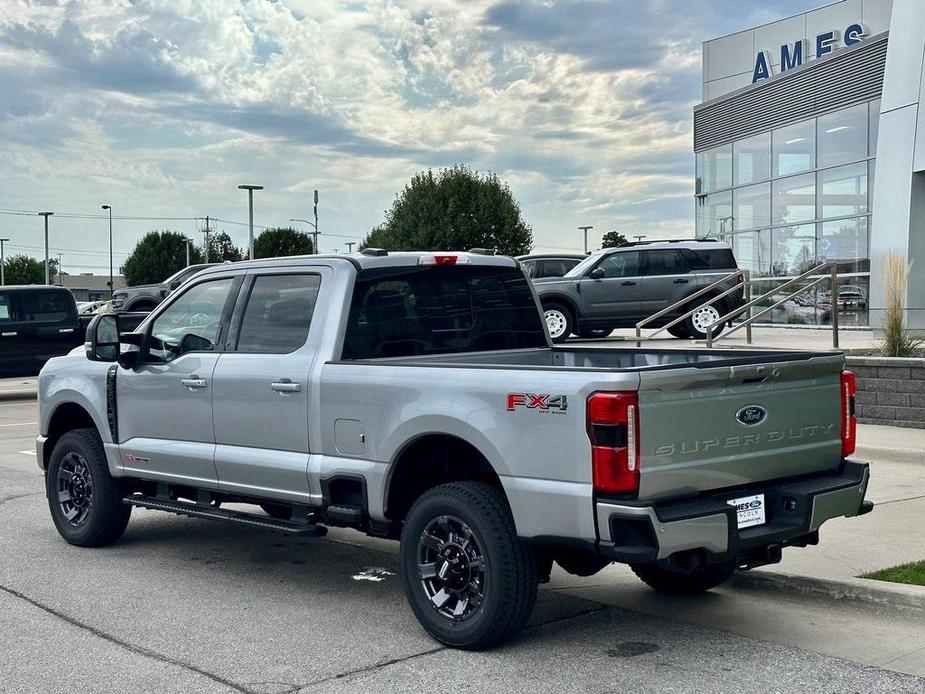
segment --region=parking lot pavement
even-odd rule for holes
[[[863,664],[910,656],[923,636],[899,616],[880,615],[880,623],[862,610],[832,611],[797,601],[777,600],[773,610],[751,593],[724,589],[702,599],[665,601],[628,580],[625,569],[617,567],[585,580],[557,572],[553,583],[543,589],[531,627],[512,644],[488,653],[463,653],[442,648],[423,633],[407,608],[397,574],[396,544],[338,530],[321,540],[306,540],[275,533],[137,510],[122,542],[107,549],[72,548],[58,537],[49,520],[39,471],[28,454],[35,428],[17,425],[36,412],[27,408],[0,410],[0,420],[17,424],[0,432],[0,692],[235,691],[239,692],[362,691],[448,692],[727,691],[925,692],[925,680]],[[787,619],[798,625],[802,649],[787,642]],[[862,656],[872,636],[879,641],[880,659]],[[815,628],[820,648],[810,641]]]

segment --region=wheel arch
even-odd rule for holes
[[[91,428],[102,434],[100,428],[86,407],[74,401],[65,401],[56,406],[49,417],[46,432],[46,440],[43,449],[43,458],[42,463],[44,470],[48,469],[51,453],[58,441],[66,433],[76,429]]]
[[[437,432],[420,434],[409,440],[398,449],[390,465],[384,488],[384,512],[387,519],[394,521],[402,521],[417,498],[429,489],[444,483],[467,481],[481,481],[496,487],[507,497],[499,475],[487,457],[472,443],[458,436]]]
[[[562,304],[571,311],[573,318],[577,321],[581,321],[581,317],[577,303],[573,298],[561,293],[552,293],[539,296],[539,302],[544,309],[547,304],[554,303],[558,303]]]

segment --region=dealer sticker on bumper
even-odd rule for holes
[[[763,493],[756,495],[734,499],[727,501],[728,504],[736,507],[737,513],[738,528],[741,529],[763,524],[766,522],[765,509],[765,501]]]

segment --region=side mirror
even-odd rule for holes
[[[591,271],[588,276],[592,279],[601,279],[605,277],[605,269],[598,267]]]
[[[119,319],[117,314],[98,314],[89,324],[86,331],[85,349],[87,358],[93,361],[114,362],[118,360],[120,353]]]

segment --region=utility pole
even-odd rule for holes
[[[186,254],[186,267],[189,267],[191,263],[191,245],[193,242],[193,240],[189,238],[185,238]]]
[[[108,211],[109,221],[109,271],[110,279],[109,277],[110,298],[112,298],[114,287],[113,264],[113,245],[112,222],[112,210],[111,205],[101,205],[101,209]]]
[[[249,260],[254,260],[254,231],[253,208],[253,192],[256,190],[262,190],[264,186],[256,185],[239,185],[237,189],[248,190],[249,218],[249,241],[248,245],[249,249]]]
[[[347,250],[348,254],[352,252],[352,247],[358,242],[345,242],[346,247],[347,245]]]
[[[4,247],[4,243],[9,241],[9,238],[0,238],[0,286],[5,286],[5,264]]]
[[[319,233],[318,222],[318,205],[319,197],[318,190],[314,189],[314,202],[313,206],[314,216],[314,240],[313,249],[317,255],[318,252],[318,237]]]
[[[633,238],[635,238],[637,242],[641,242],[647,236],[643,235],[634,235]]]
[[[44,260],[45,282],[46,286],[50,284],[49,248],[49,241],[48,218],[54,214],[54,212],[41,212],[37,214],[44,217],[44,241],[45,255]]]
[[[578,228],[584,232],[584,253],[587,254],[588,252],[588,230],[593,229],[593,225],[586,226],[579,226]]]
[[[57,270],[59,277],[59,286],[63,286],[62,260],[62,254],[58,252],[57,256],[58,262],[57,266]]]
[[[207,215],[205,219],[206,224],[203,232],[205,236],[204,255],[204,262],[209,264],[209,246],[210,222],[210,217]]]

